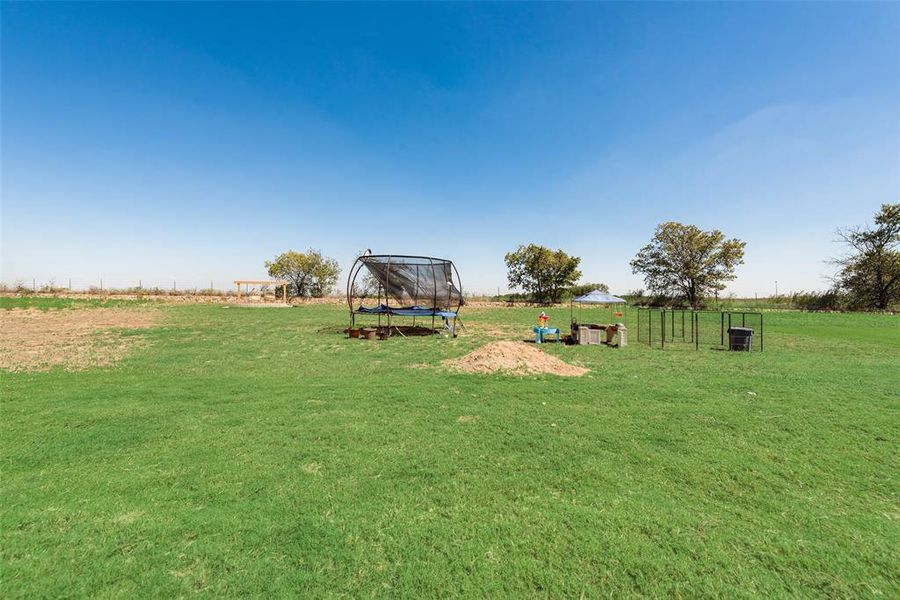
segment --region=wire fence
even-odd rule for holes
[[[744,348],[741,343],[748,332],[750,336],[745,349],[751,351],[764,351],[764,331],[763,314],[759,312],[648,308],[640,307],[637,312],[637,341],[653,347],[667,348],[676,345],[682,347],[688,346],[698,350],[702,348],[727,349],[733,346]]]
[[[228,295],[236,293],[234,282],[224,282],[213,279],[182,278],[162,279],[157,278],[147,279],[139,278],[131,279],[98,277],[93,279],[77,278],[53,278],[49,279],[25,278],[4,279],[0,284],[0,291],[19,293],[118,293],[173,294],[191,294]],[[269,293],[274,291],[274,286],[258,286],[249,287],[251,293]]]

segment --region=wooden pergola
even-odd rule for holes
[[[291,284],[285,280],[235,280],[234,282],[237,288],[237,300],[241,299],[241,285],[250,286],[274,286],[277,291],[277,287],[283,287],[283,299],[286,304],[288,300],[288,286]]]

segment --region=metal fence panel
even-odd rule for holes
[[[750,351],[764,351],[764,329],[763,314],[758,312],[730,311],[717,311],[639,307],[637,314],[637,341],[654,347],[664,348],[668,345],[689,345],[696,349],[706,348],[723,350],[729,347],[729,329],[733,327],[743,327],[753,329]]]

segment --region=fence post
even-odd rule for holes
[[[661,315],[661,348],[664,349],[665,345],[666,322],[665,321],[665,310],[662,310]]]
[[[693,321],[696,321],[696,328],[692,322],[692,328],[695,331],[691,333],[694,335],[695,350],[699,350],[699,313],[693,313]]]
[[[724,324],[725,314],[724,312],[720,312],[720,345],[724,346]]]

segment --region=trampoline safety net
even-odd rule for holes
[[[378,303],[398,307],[417,307],[435,310],[454,310],[463,304],[458,275],[452,262],[445,259],[426,257],[390,255],[369,255],[359,257],[351,270],[348,282],[348,301],[353,309],[355,300],[361,304],[368,299],[377,299]]]
[[[464,303],[458,271],[451,260],[432,257],[397,255],[366,255],[358,257],[349,273],[347,284],[347,301],[350,309],[351,327],[355,326],[357,315],[377,315],[380,327],[382,314],[386,316],[388,333],[392,328],[391,317],[412,317],[414,327],[416,317],[431,317],[433,329],[435,319],[440,318],[443,327],[455,335],[459,309]]]

